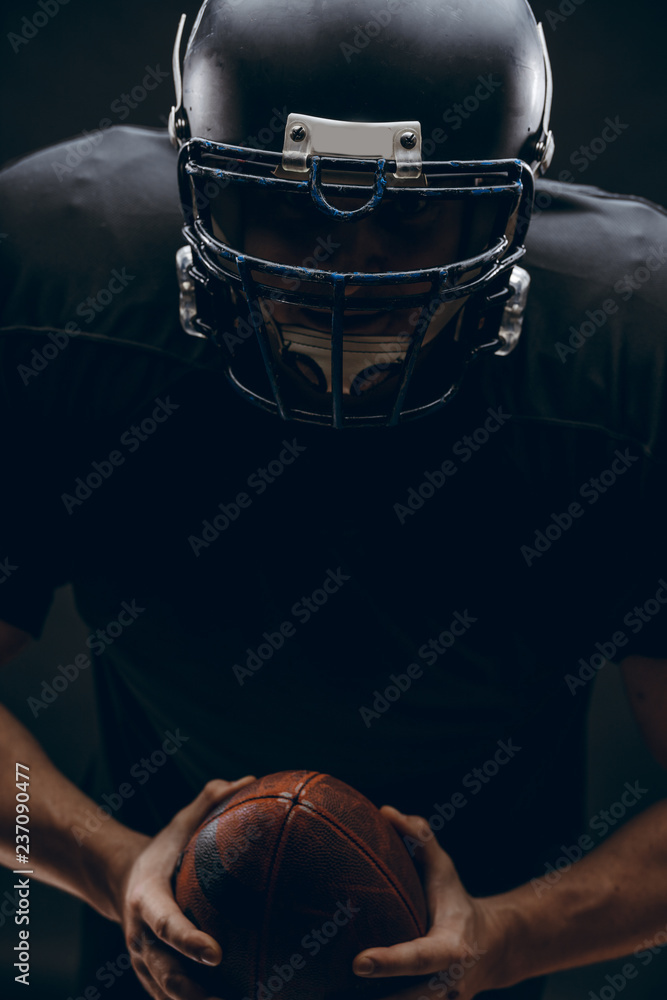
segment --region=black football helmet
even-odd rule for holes
[[[191,32],[181,69],[182,17],[174,49],[176,104],[170,115],[170,136],[179,150],[178,166],[186,245],[177,254],[182,326],[191,335],[212,338],[224,354],[226,374],[236,390],[252,403],[287,419],[336,427],[396,425],[439,409],[457,394],[467,363],[488,353],[510,354],[519,339],[530,278],[519,265],[533,202],[535,177],[547,170],[555,148],[549,124],[552,95],[551,71],[543,32],[525,0],[302,0],[206,0]]]

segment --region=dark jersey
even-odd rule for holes
[[[0,617],[38,636],[57,585],[69,581],[91,636],[81,654],[94,670],[112,787],[132,786],[120,818],[153,833],[209,779],[305,768],[332,773],[375,800],[432,817],[473,893],[500,891],[542,871],[551,851],[581,820],[584,721],[593,679],[605,661],[634,653],[667,657],[667,566],[663,507],[667,442],[667,221],[663,210],[642,200],[542,181],[527,244],[532,285],[523,336],[512,356],[487,358],[470,367],[458,398],[438,413],[400,428],[335,430],[284,422],[241,399],[225,378],[215,346],[187,336],[179,326],[174,256],[182,242],[174,154],[163,132],[119,126],[85,157],[67,159],[67,144],[37,153],[3,172],[1,340],[6,478]]]

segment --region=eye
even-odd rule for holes
[[[422,197],[416,194],[399,195],[383,207],[385,218],[388,225],[404,225],[412,223],[424,223],[432,221],[436,218],[437,210],[435,199]]]
[[[400,197],[396,199],[396,214],[408,217],[415,217],[428,211],[430,207],[430,200],[419,196],[408,195]]]
[[[303,210],[307,203],[303,196],[295,193],[288,192],[283,195],[285,206],[291,210]]]
[[[280,192],[278,197],[270,201],[270,213],[272,217],[282,218],[286,224],[309,228],[321,226],[323,217],[314,204],[309,194],[288,192]]]

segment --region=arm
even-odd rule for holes
[[[71,831],[73,825],[83,825],[89,810],[94,811],[98,806],[55,768],[35,738],[4,705],[0,705],[0,857],[1,865],[15,869],[15,762],[21,762],[30,766],[30,827],[31,846],[34,850],[30,866],[38,880],[65,890],[88,903],[109,919],[119,921],[119,902],[116,895],[119,873],[132,855],[149,839],[126,828],[112,818],[103,826],[95,837],[88,838],[78,847]],[[3,621],[0,625],[0,665],[5,665],[31,641],[28,634]]]
[[[411,836],[416,859],[423,867],[424,886],[429,908],[429,929],[425,937],[386,948],[369,948],[355,956],[353,969],[359,976],[430,976],[428,983],[439,999],[470,1000],[482,991],[507,988],[533,977],[624,956],[659,945],[655,935],[667,932],[667,800],[655,804],[561,874],[534,880],[508,892],[490,897],[472,898],[461,884],[451,857],[441,848],[423,816],[404,816],[386,805],[381,808],[401,836]],[[424,981],[388,998],[392,1000],[417,1000],[426,993]],[[372,959],[375,968],[369,973],[362,972],[364,958]],[[458,967],[460,974],[449,976],[448,970]]]
[[[71,828],[84,825],[88,811],[96,811],[97,805],[56,769],[34,737],[4,706],[0,705],[0,864],[16,869],[15,828],[15,762],[29,766],[30,868],[34,873],[31,877],[73,894],[122,927],[135,971],[150,996],[180,1000],[203,1000],[211,995],[191,981],[173,948],[193,959],[214,966],[221,958],[220,946],[208,935],[199,931],[181,912],[173,897],[170,880],[178,854],[214,805],[253,779],[254,775],[232,783],[222,780],[210,781],[196,799],[182,810],[153,838],[132,830],[109,817],[95,834],[78,843]],[[0,623],[0,663],[5,663],[26,644],[30,637],[5,623]]]
[[[486,900],[500,922],[508,931],[509,986],[530,977],[622,957],[656,944],[655,935],[667,931],[667,800],[662,800],[629,822],[556,880],[535,880],[508,893]]]
[[[372,976],[427,975],[438,997],[454,995],[459,1000],[469,1000],[482,990],[505,988],[532,977],[631,955],[642,964],[650,948],[663,945],[667,931],[667,799],[648,808],[588,853],[570,868],[539,877],[506,893],[484,898],[471,898],[460,883],[452,859],[442,850],[423,817],[403,817],[391,807],[382,807],[401,835],[416,837],[422,845],[419,851],[429,903],[430,925],[427,937],[390,948],[368,949],[355,958],[354,969],[360,975],[359,960],[366,955],[376,963]],[[645,739],[655,758],[667,768],[667,661],[632,656],[621,664],[628,694]],[[466,970],[463,981],[450,981],[439,973],[456,963]],[[423,985],[399,994],[402,1000],[415,1000],[425,991]]]
[[[29,765],[30,823],[31,867],[35,878],[79,897],[111,920],[120,921],[119,878],[131,858],[151,839],[126,828],[111,817],[96,834],[78,845],[71,830],[74,825],[84,827],[86,819],[98,806],[55,768],[37,741],[5,706],[0,705],[0,864],[16,869],[15,830],[15,762]]]
[[[667,800],[663,800],[630,821],[566,873],[545,893],[534,882],[496,899],[496,904],[519,929],[522,942],[528,940],[530,947],[521,947],[518,961],[525,977],[625,956],[649,945],[657,933],[667,931]],[[620,663],[627,696],[645,741],[656,761],[667,770],[667,660],[633,655]]]

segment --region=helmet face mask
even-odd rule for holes
[[[178,106],[172,113],[172,135],[179,148],[179,179],[187,245],[178,254],[182,323],[188,333],[213,338],[225,355],[226,374],[236,390],[254,404],[288,419],[336,427],[397,425],[440,408],[457,393],[467,363],[485,353],[510,353],[518,339],[529,278],[517,265],[525,250],[522,243],[532,206],[534,173],[539,157],[530,164],[516,156],[467,160],[423,159],[422,123],[418,120],[333,119],[289,111],[282,135],[272,136],[273,150],[224,140],[234,131],[222,121],[197,131],[218,134],[215,138],[191,135],[190,117],[196,119],[197,85],[189,102],[186,55],[186,95],[180,95],[180,29],[174,59]],[[203,58],[197,44],[202,21],[230,14],[230,5],[214,0],[203,7],[189,43],[191,77],[195,80]],[[548,124],[546,52],[534,20],[544,75],[539,138]]]

